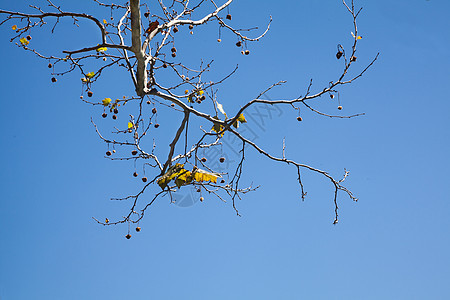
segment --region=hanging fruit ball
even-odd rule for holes
[[[131,237],[130,233],[129,235],[128,233],[125,237],[127,238],[125,239],[130,239]]]
[[[115,153],[116,153],[116,150],[114,148],[112,152]]]
[[[144,17],[148,18],[149,16],[149,12],[145,12],[144,15]]]
[[[226,17],[227,20],[232,20],[232,18],[231,14],[227,14]]]
[[[219,42],[220,44],[221,40],[220,38],[216,40],[218,41],[216,42]]]
[[[88,91],[87,93],[88,97],[92,97],[93,96],[93,92],[92,91]]]
[[[137,155],[138,151],[136,150],[132,150],[131,154],[132,152],[132,155]]]
[[[116,120],[117,118],[116,114],[115,116],[114,114],[112,117],[113,120]]]
[[[242,42],[240,41],[239,40],[236,44],[237,47],[241,47],[242,46]]]
[[[177,27],[174,27],[173,30],[174,33],[177,33],[179,31]]]
[[[157,113],[157,109],[155,108],[153,108],[152,111],[153,114],[156,114]]]
[[[140,232],[141,230],[141,226],[140,228],[139,226],[135,228],[136,232]]]
[[[113,112],[116,114],[118,113],[118,109],[116,107]]]
[[[223,179],[221,179],[220,183],[225,183],[225,180]]]
[[[104,118],[106,118],[107,117],[107,113],[103,113],[102,116]]]
[[[171,50],[171,52],[176,52],[178,50],[174,47],[172,47]]]
[[[194,27],[194,25],[190,24],[189,27],[189,28],[191,31]]]
[[[30,35],[27,35],[26,38],[29,42],[32,38]]]
[[[135,171],[133,174],[134,177],[137,177],[138,175],[137,171],[136,173]]]
[[[53,66],[50,62],[48,65],[48,68],[52,68]]]
[[[330,94],[330,98],[333,99],[335,97],[334,94]]]
[[[249,55],[250,53],[250,51],[249,50],[245,50],[245,55]]]
[[[174,59],[176,57],[176,53],[174,52],[173,51],[171,55]]]
[[[220,157],[219,160],[222,164],[225,160],[225,158],[224,157]]]
[[[111,151],[108,150],[106,153],[107,156],[111,156],[112,155]]]
[[[302,119],[299,115],[297,118],[297,121],[302,121]]]
[[[57,82],[57,79],[54,77],[52,77],[51,80],[53,83]]]
[[[241,53],[243,56],[245,54],[244,50],[242,50]]]
[[[173,103],[171,103],[171,107],[174,107],[176,105]]]
[[[344,108],[342,106],[338,106],[338,110],[342,110]]]
[[[201,159],[201,160],[203,163],[207,161],[208,160],[204,157],[202,158]]]
[[[165,62],[162,66],[163,68],[167,68],[167,64]]]
[[[204,198],[202,197],[200,197],[200,201],[203,202]]]
[[[336,58],[339,59],[342,57],[343,53],[342,51],[338,51],[336,54]]]
[[[142,177],[142,180],[144,183],[147,182],[147,177]]]
[[[160,126],[157,122],[154,126],[156,128],[158,128]]]

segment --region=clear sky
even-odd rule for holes
[[[140,224],[142,231],[125,240],[127,225],[102,227],[90,218],[120,217],[127,212],[128,204],[109,201],[110,197],[129,195],[143,185],[131,176],[134,169],[132,162],[111,162],[103,158],[107,147],[98,138],[90,122],[90,116],[101,123],[101,110],[80,102],[80,74],[65,76],[52,83],[47,63],[9,43],[12,22],[0,27],[1,59],[0,160],[0,299],[402,299],[448,299],[450,294],[450,187],[448,173],[450,166],[450,103],[448,99],[450,76],[450,2],[446,0],[358,0],[356,4],[364,7],[359,19],[360,41],[356,68],[362,69],[380,51],[380,58],[361,79],[339,91],[343,114],[366,112],[365,116],[350,120],[330,119],[304,111],[302,123],[296,122],[297,112],[284,108],[261,121],[256,118],[241,130],[253,130],[256,141],[269,151],[281,156],[282,140],[286,138],[286,156],[341,176],[345,167],[351,172],[346,184],[360,200],[356,204],[340,193],[340,222],[333,226],[333,190],[328,181],[317,175],[305,172],[304,183],[308,195],[303,203],[300,198],[295,169],[273,163],[250,151],[244,167],[244,181],[262,186],[237,203],[243,217],[237,217],[231,205],[209,196],[203,201],[173,206],[166,197],[157,201]],[[286,79],[288,84],[269,93],[271,99],[292,98],[304,93],[310,78],[314,80],[313,91],[319,91],[342,70],[342,63],[334,57],[338,42],[348,47],[351,41],[352,20],[340,0],[292,1],[235,1],[231,6],[232,22],[238,27],[264,26],[271,14],[274,20],[267,38],[249,46],[251,54],[244,57],[234,45],[236,39],[224,31],[221,44],[217,44],[217,24],[210,23],[211,29],[190,36],[184,28],[177,48],[180,56],[195,66],[199,57],[216,60],[213,80],[239,66],[239,72],[221,86],[219,102],[232,111],[275,82]],[[48,33],[50,26],[32,32],[34,45],[47,53],[96,42],[99,35],[89,23],[66,32],[70,24],[62,22],[53,36]],[[133,90],[123,71],[107,75],[94,91],[98,97],[130,95]],[[109,13],[84,1],[59,1],[63,9],[94,14],[103,20]],[[159,135],[172,137],[176,126],[171,117],[161,118]],[[317,106],[326,112],[338,113],[336,99],[322,98]],[[0,1],[0,9],[23,10],[29,1]],[[233,159],[233,151],[224,146],[224,153]],[[115,123],[109,119],[103,122],[105,128]],[[119,116],[118,122],[125,122],[126,116]]]

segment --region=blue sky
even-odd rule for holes
[[[286,156],[341,176],[345,167],[351,172],[346,184],[360,200],[356,204],[340,193],[340,222],[333,227],[333,191],[328,181],[314,174],[304,173],[304,184],[308,194],[304,203],[300,199],[295,169],[273,163],[250,151],[244,166],[244,182],[259,184],[261,188],[237,203],[243,217],[237,217],[231,205],[210,197],[187,207],[172,205],[166,197],[156,202],[140,224],[142,231],[126,241],[127,226],[98,226],[90,217],[121,217],[128,208],[127,204],[108,201],[110,197],[129,195],[143,185],[131,176],[134,169],[132,162],[111,162],[103,158],[107,148],[98,138],[90,123],[91,115],[107,129],[114,124],[112,120],[101,120],[101,110],[80,102],[79,74],[65,76],[52,83],[47,63],[9,43],[11,22],[0,28],[2,51],[0,128],[2,137],[0,179],[0,299],[447,299],[450,292],[450,208],[448,170],[450,166],[450,105],[448,100],[450,29],[450,2],[443,0],[360,1],[355,4],[364,7],[359,19],[360,41],[356,67],[361,69],[380,51],[379,61],[359,80],[340,90],[342,113],[367,113],[362,117],[348,120],[330,119],[304,111],[302,123],[296,122],[297,112],[284,108],[261,121],[247,124],[261,146],[281,156],[282,139],[286,138]],[[343,67],[334,57],[338,42],[348,47],[351,43],[352,20],[339,0],[303,1],[235,1],[230,8],[236,27],[264,26],[271,14],[274,20],[267,38],[248,46],[252,55],[242,56],[234,45],[236,39],[224,32],[218,45],[216,24],[191,36],[184,30],[177,45],[180,58],[197,65],[200,57],[217,60],[211,78],[216,80],[239,64],[239,72],[220,87],[219,100],[231,112],[276,81],[287,80],[287,84],[268,93],[269,98],[292,98],[304,93],[310,78],[314,79],[313,91],[320,91]],[[32,32],[32,43],[47,53],[96,42],[99,38],[88,23],[73,31],[64,21],[52,37],[45,29]],[[119,97],[133,93],[127,75],[118,71],[107,75],[94,91],[96,98]],[[176,128],[178,120],[161,110],[159,136],[162,151]],[[63,9],[88,12],[103,18],[109,15],[87,1],[62,3]],[[324,98],[316,105],[327,113],[338,113],[336,101]],[[1,1],[1,9],[24,10],[28,1]],[[224,146],[224,151],[232,160],[233,152]],[[126,122],[126,116],[119,116],[118,122]]]

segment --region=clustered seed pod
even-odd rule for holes
[[[104,118],[106,118],[107,117],[107,113],[103,113],[102,116]]]
[[[108,150],[106,153],[107,156],[111,156],[112,155],[111,151]]]
[[[339,59],[342,57],[343,53],[342,51],[338,51],[336,54],[336,58]]]

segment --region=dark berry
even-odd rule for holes
[[[191,24],[189,26],[190,31],[191,30],[195,27]]]
[[[208,160],[204,157],[202,158],[201,159],[201,160],[203,163],[207,161]]]
[[[163,68],[167,68],[167,64],[165,62],[162,66]]]
[[[27,35],[26,38],[29,42],[32,38],[30,35]]]
[[[171,107],[174,107],[176,105],[173,103],[171,103]]]
[[[107,156],[111,156],[112,155],[111,151],[108,150],[106,153]]]
[[[178,50],[174,47],[172,47],[171,50],[171,52],[176,52]]]
[[[130,233],[129,235],[128,233],[125,237],[127,238],[125,239],[130,239],[131,237]]]
[[[135,171],[133,174],[134,177],[137,177],[138,175],[137,171],[136,173]]]
[[[174,27],[173,30],[174,33],[177,33],[179,31],[177,27]]]
[[[339,59],[342,57],[343,53],[342,51],[338,51],[336,54],[336,58]]]
[[[88,97],[92,97],[93,96],[93,92],[92,91],[88,91],[87,93]]]
[[[338,106],[338,110],[342,110],[344,108],[342,106]]]
[[[131,154],[132,152],[132,155],[137,155],[138,151],[136,150],[132,150]]]
[[[151,104],[151,101],[149,100],[145,103],[150,104]]]
[[[147,177],[142,177],[142,180],[144,183],[147,182]]]
[[[116,117],[118,116],[114,115],[113,114],[112,119],[116,120],[118,118]]]
[[[249,50],[245,50],[245,55],[249,55],[250,53],[250,51]]]
[[[48,65],[48,68],[52,68],[53,66],[50,62]]]
[[[145,12],[144,15],[144,17],[148,18],[149,16],[149,12]]]
[[[297,118],[297,121],[302,121],[302,119],[299,115]]]
[[[224,157],[220,157],[219,160],[222,164],[225,160],[225,158]]]
[[[152,111],[153,114],[156,114],[157,113],[157,109],[155,108],[153,108]]]
[[[106,118],[107,117],[107,113],[103,113],[102,116],[104,118]]]
[[[226,17],[226,19],[231,20],[232,20],[232,18],[231,14],[227,14]]]
[[[204,198],[202,197],[200,197],[200,201],[203,202]]]
[[[141,231],[141,227],[136,227],[135,231],[136,229],[136,232],[140,232]]]
[[[333,99],[335,97],[334,94],[330,94],[330,98]]]
[[[113,112],[116,114],[118,113],[118,109],[116,107]]]
[[[239,40],[236,44],[237,47],[241,47],[242,46],[242,42],[240,41]]]
[[[174,52],[170,55],[174,58],[176,57],[176,53]]]
[[[220,182],[222,183],[225,183],[225,180],[223,179],[222,178]]]
[[[55,77],[52,77],[51,80],[54,84],[57,80]]]
[[[160,125],[158,123],[153,126],[156,128],[158,128]]]

